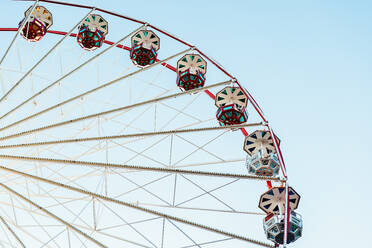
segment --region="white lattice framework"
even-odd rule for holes
[[[65,31],[50,31],[43,40],[44,45],[30,44],[18,37],[19,29],[0,29],[3,37],[15,37],[9,46],[4,46],[0,63],[0,230],[0,244],[4,247],[149,247],[162,248],[193,247],[246,247],[250,245],[274,247],[263,241],[265,237],[262,228],[263,215],[257,207],[260,194],[266,190],[266,181],[280,185],[285,182],[285,172],[278,178],[252,176],[248,174],[245,166],[244,135],[239,131],[252,133],[257,129],[271,130],[252,106],[247,106],[248,96],[244,91],[245,105],[250,115],[249,123],[231,127],[220,127],[215,119],[216,107],[212,98],[225,87],[236,88],[240,87],[235,78],[221,72],[221,67],[213,61],[208,68],[208,78],[219,79],[207,81],[203,88],[181,93],[176,84],[177,61],[186,54],[194,53],[205,61],[207,57],[196,48],[160,32],[156,32],[172,49],[163,47],[160,60],[144,68],[135,67],[128,57],[133,35],[155,27],[145,23],[128,22],[116,16],[100,13],[108,23],[121,22],[132,29],[126,33],[110,32],[104,46],[94,52],[87,52],[77,45],[73,34],[86,18],[100,12],[98,8],[73,8],[60,6],[60,11],[71,11],[70,15],[76,15],[76,21]],[[53,13],[54,17],[61,13]]]

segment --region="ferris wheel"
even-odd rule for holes
[[[1,41],[9,41],[8,45],[3,44],[0,63],[0,244],[4,247],[135,247],[163,248],[200,247],[206,248],[231,247],[285,247],[302,236],[303,223],[301,215],[296,212],[301,197],[288,183],[288,176],[280,147],[281,139],[277,137],[257,102],[240,81],[198,48],[151,24],[103,9],[89,6],[46,0],[40,0],[27,7],[15,27],[0,27]]]

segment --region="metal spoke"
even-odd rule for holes
[[[221,130],[230,129],[238,129],[246,127],[262,126],[262,123],[251,123],[247,124],[236,125],[226,126],[208,127],[204,128],[184,129],[169,130],[165,131],[146,132],[130,134],[119,135],[107,136],[99,136],[86,138],[70,139],[39,142],[7,145],[0,145],[0,149],[23,147],[40,146],[57,144],[70,143],[74,143],[92,141],[108,140],[119,139],[129,138],[142,137],[154,136],[163,135],[177,134],[188,133],[201,132]]]
[[[208,89],[231,83],[231,80],[228,80],[201,88],[196,89],[185,92],[176,93],[174,94],[145,101],[138,103],[117,108],[93,114],[62,122],[49,125],[34,129],[6,136],[0,137],[0,140],[5,140],[10,138],[17,137],[36,132],[73,123],[109,114],[114,113],[120,111],[126,110],[141,106],[174,98],[188,94],[196,93]],[[60,106],[72,100],[78,99],[86,94],[87,92],[82,94],[77,96],[58,104],[44,110],[28,117],[18,122],[19,123],[32,118],[43,113]],[[103,85],[99,87],[92,90],[95,90],[104,87]],[[87,91],[92,93],[92,91]]]
[[[221,161],[204,162],[189,164],[184,164],[176,166],[175,168],[183,168],[190,167],[203,166],[210,165],[225,164],[230,165],[230,163],[234,163],[247,161],[246,160],[245,158],[240,158],[242,159],[233,159]]]
[[[122,80],[149,69],[157,65],[162,64],[167,61],[174,58],[179,56],[191,50],[191,48],[185,50],[153,64],[133,72],[120,77],[83,93],[52,106],[37,113],[29,116],[21,120],[15,122],[7,126],[0,129],[2,131],[10,127],[18,124],[50,111],[58,107],[60,107],[68,103],[81,98],[92,93],[109,86]],[[195,93],[212,87],[210,85],[209,87],[205,87],[201,89],[197,89],[189,91],[188,93]],[[115,110],[107,111],[100,114],[92,115],[93,118],[97,116],[114,112],[121,110],[117,109]],[[213,85],[214,87],[232,82],[230,81],[232,80],[224,82],[226,83],[221,83]],[[149,103],[156,102],[154,98],[152,101],[146,101]],[[6,115],[11,112],[8,113],[1,117],[0,116],[0,121]],[[144,104],[133,104],[136,106],[142,105]],[[170,97],[162,97],[167,99]],[[185,94],[188,92],[181,92]],[[160,99],[156,101],[161,101]],[[83,119],[90,118],[87,117]],[[58,83],[59,81],[54,82]]]
[[[95,7],[49,0],[15,0],[20,1],[34,1],[30,11],[17,28],[0,28],[0,31],[11,31],[17,35],[5,33],[11,42],[0,60],[0,105],[4,104],[0,119],[0,151],[0,173],[0,230],[4,231],[0,244],[13,247],[91,247],[124,246],[152,248],[179,247],[183,248],[232,245],[238,242],[246,242],[264,247],[278,247],[276,243],[258,241],[245,236],[253,235],[248,229],[240,230],[235,226],[255,224],[267,215],[245,205],[252,202],[238,197],[242,192],[239,188],[248,188],[247,180],[266,181],[268,187],[287,184],[287,175],[278,140],[274,142],[282,173],[276,177],[256,176],[246,168],[251,161],[239,144],[254,130],[274,133],[257,103],[247,90],[217,62],[192,45],[148,23]],[[73,28],[65,31],[46,30],[48,34],[61,35],[54,40],[46,39],[41,42],[19,42],[17,36],[24,36],[31,28],[30,16],[40,2],[77,7],[78,18],[85,15]],[[214,101],[218,97],[215,93],[226,85],[241,88],[252,123],[218,126],[216,119]],[[170,57],[160,60],[158,50],[151,50],[152,64],[138,68],[135,61],[133,40],[143,35],[151,39],[155,36],[163,44],[161,53]],[[179,62],[196,56],[208,63],[208,72],[196,79],[180,72]],[[108,27],[115,32],[118,18],[132,22],[126,32],[117,36],[122,38],[115,43],[106,39]],[[90,49],[81,43],[82,48],[65,43],[68,37],[78,38],[78,44],[85,35],[95,41],[95,47]],[[205,83],[205,75],[208,81],[204,87],[180,92],[181,85]],[[90,27],[83,33],[72,33],[91,14],[95,15],[85,23]],[[99,25],[106,30],[101,37],[97,31]],[[130,61],[127,55],[123,50],[131,51]],[[44,50],[40,43],[49,44]],[[227,222],[216,223],[214,218]],[[212,99],[212,106],[204,104]],[[140,29],[148,32],[136,34]],[[245,147],[250,143],[245,139]]]
[[[5,159],[17,160],[32,161],[55,163],[66,164],[79,165],[108,168],[125,169],[135,170],[142,171],[150,171],[168,173],[174,173],[204,176],[223,177],[228,178],[245,179],[262,180],[266,181],[269,180],[282,182],[280,178],[267,177],[263,176],[256,176],[239,174],[235,174],[212,172],[186,170],[166,168],[158,168],[154,167],[138,166],[121,164],[107,163],[86,161],[70,160],[56,159],[50,158],[32,157],[20,156],[4,155],[0,155],[0,158]]]
[[[120,42],[124,41],[136,32],[144,27],[146,25],[143,25],[138,28],[111,45],[102,51],[76,67],[74,69],[63,75],[52,83],[24,101],[0,117],[0,120],[4,118],[18,109],[36,97],[39,96],[54,86],[59,83],[64,79],[74,73],[78,71],[85,66],[91,62],[104,54],[112,48],[117,46]],[[0,131],[4,130],[4,129],[12,126],[18,124],[18,122],[16,122],[11,124],[6,127],[0,129]],[[31,71],[27,72],[30,73]]]
[[[213,212],[226,213],[233,214],[237,214],[256,215],[263,216],[267,215],[265,213],[257,212],[239,211],[224,210],[218,209],[203,208],[189,207],[185,207],[176,205],[176,206],[170,205],[172,206],[167,205],[155,204],[152,203],[136,202],[136,204],[144,206],[151,206],[156,207],[169,208],[186,210],[203,211]]]
[[[274,246],[270,244],[252,239],[247,237],[225,231],[208,226],[200,224],[184,219],[166,214],[153,210],[135,205],[131,203],[124,201],[119,200],[106,196],[101,195],[96,193],[81,189],[68,185],[47,179],[36,176],[12,169],[1,166],[0,165],[0,169],[6,171],[44,182],[50,184],[72,191],[91,196],[92,197],[117,204],[134,209],[162,217],[192,226],[197,227],[201,229],[219,234],[229,237],[244,241],[265,247],[274,248]],[[32,203],[38,208],[45,211],[53,216],[59,218],[43,208],[32,202],[28,199],[19,194],[3,184],[0,183],[0,186],[15,194],[23,199]],[[60,219],[63,224],[71,225],[61,219]],[[76,227],[70,226],[74,229]]]

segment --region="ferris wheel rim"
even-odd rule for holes
[[[172,35],[145,22],[139,21],[135,19],[128,19],[129,17],[124,19],[126,19],[142,24],[146,24],[147,26],[152,28],[188,46],[193,49],[213,64],[220,70],[226,74],[230,78],[232,83],[236,83],[248,96],[249,100],[255,109],[262,119],[263,126],[267,127],[273,137],[275,137],[273,130],[264,116],[262,111],[260,107],[256,101],[250,93],[244,88],[240,84],[234,77],[222,68],[218,63],[211,59],[202,52],[197,48]],[[274,144],[278,152],[281,169],[283,173],[284,178],[281,183],[287,183],[287,172],[285,166],[284,161],[279,145],[274,140]],[[112,15],[116,16],[120,15],[109,11],[98,8],[88,6],[73,4],[65,3],[65,5],[82,8],[93,8],[98,11]],[[52,34],[61,35],[65,35],[68,33],[62,31],[48,30],[47,32]],[[119,44],[114,47],[129,51],[131,48]],[[61,2],[46,0],[39,0],[39,2],[43,2],[55,4],[62,4]],[[20,29],[14,28],[0,28],[0,31],[17,31]],[[171,70],[176,72],[176,68],[166,63],[162,64],[162,65]],[[244,136],[248,135],[247,131],[243,128],[240,128]],[[110,45],[115,43],[104,39],[104,43]],[[214,96],[210,91],[206,91],[207,95],[209,95],[213,100]],[[67,36],[72,37],[76,37],[76,34],[71,33]],[[20,1],[36,1],[34,0],[17,0]],[[268,183],[270,189],[269,182],[271,186],[271,179]],[[266,247],[271,247],[270,245]]]
[[[168,32],[153,25],[147,22],[123,15],[107,10],[93,6],[63,2],[62,1],[44,0],[16,0],[14,1],[27,2],[35,2],[39,3],[41,2],[53,4],[93,10],[98,11],[130,21],[141,24],[154,29],[171,38],[189,47],[193,50],[197,52],[204,57],[226,75],[231,78],[232,82],[237,84],[247,96],[252,105],[263,121],[273,137],[274,137],[275,133],[269,122],[265,117],[261,108],[257,102],[247,89],[242,86],[239,81],[223,68],[219,63],[212,59],[204,53],[198,48],[183,40],[173,35]],[[281,166],[281,170],[285,179],[289,178],[288,177],[284,159],[279,144],[274,140],[274,145],[278,152],[279,156],[279,161]],[[6,28],[0,28],[0,31],[18,31],[18,29]],[[61,35],[65,35],[68,33],[61,31],[49,31],[52,33]],[[175,72],[177,72],[176,68],[167,64],[166,63],[165,67]],[[204,92],[213,99],[215,99],[215,95],[208,90]],[[240,129],[244,136],[248,136],[248,132],[243,128]],[[123,49],[129,51],[130,47],[122,46]],[[113,42],[107,41],[103,41],[107,44],[113,44]],[[269,189],[271,184],[272,183],[267,182]],[[71,34],[72,37],[76,37],[76,34]]]
[[[250,93],[240,85],[240,83],[223,69],[217,65],[216,65],[218,69],[225,73],[227,75],[232,79],[232,83],[236,83],[242,90],[244,92],[248,95],[248,98],[254,106],[256,108],[257,106],[257,109],[261,109]],[[51,30],[47,30],[47,33],[49,33],[57,35],[67,35],[70,37],[76,38],[77,34],[76,33],[72,33],[68,34],[68,32],[63,31]],[[0,26],[0,32],[14,32],[20,30],[17,28],[1,28]],[[173,66],[165,62],[161,64],[166,67],[168,69],[172,71],[177,72],[177,69]],[[120,48],[129,52],[131,48],[120,44],[118,44],[114,47],[119,48]],[[205,92],[208,96],[214,100],[216,96],[212,93],[207,89],[206,88]],[[213,61],[209,58],[203,53],[198,49],[194,49],[197,51],[211,62]],[[268,125],[268,123],[261,113],[262,111],[257,110],[259,115],[260,115],[264,122]],[[103,42],[108,45],[112,45],[115,43],[113,42],[105,39]],[[243,127],[241,130],[244,136],[245,136],[249,135],[248,134]],[[32,0],[24,0],[27,1],[34,1]],[[191,45],[188,47],[193,48]]]

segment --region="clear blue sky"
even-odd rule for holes
[[[370,244],[369,238],[372,234],[370,210],[372,206],[372,200],[368,197],[370,178],[372,174],[372,162],[369,161],[370,149],[368,145],[372,140],[372,100],[372,1],[321,0],[303,1],[288,0],[278,1],[256,0],[216,1],[101,1],[97,0],[87,1],[80,0],[75,2],[96,6],[147,21],[181,37],[205,51],[227,68],[255,97],[282,141],[282,146],[287,166],[290,183],[302,197],[298,211],[304,217],[304,228],[303,237],[295,243],[293,247],[309,248],[318,247],[365,247]]]

